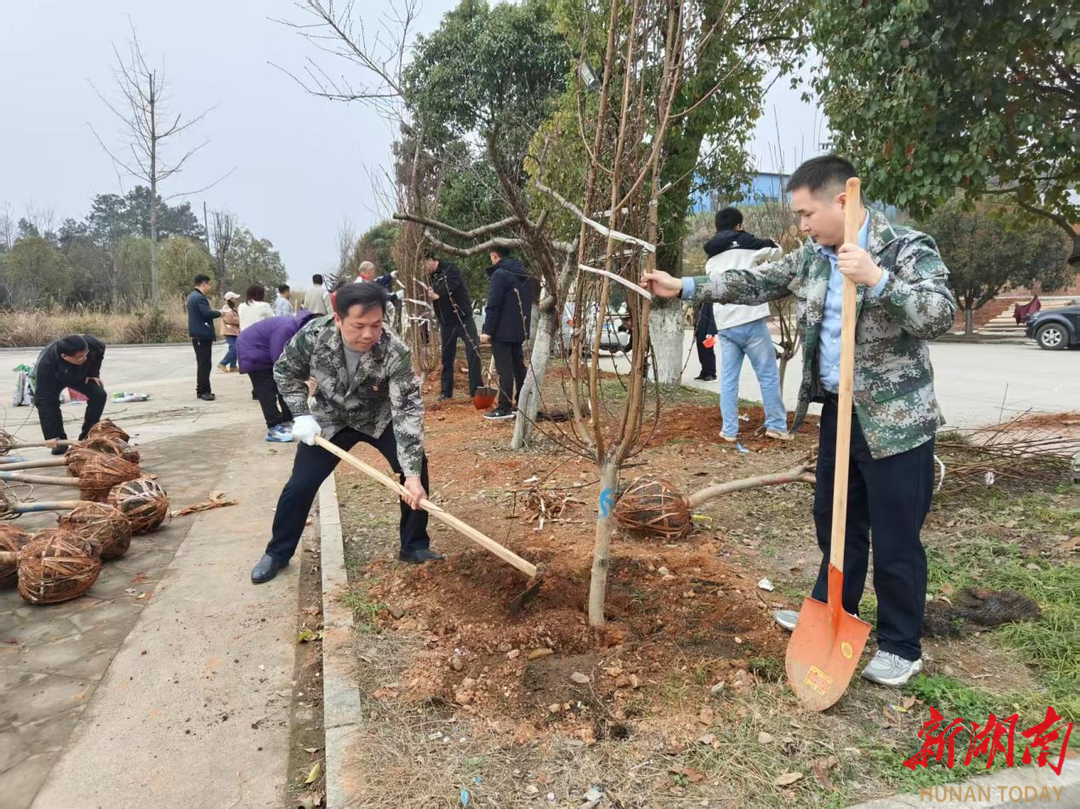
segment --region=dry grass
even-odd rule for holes
[[[0,347],[38,347],[70,334],[90,334],[107,343],[141,343],[183,342],[188,339],[186,315],[182,300],[166,300],[157,311],[148,303],[132,306],[128,312],[110,312],[82,310],[64,312],[58,311],[34,310],[6,312],[0,319]]]

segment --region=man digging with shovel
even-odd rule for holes
[[[340,459],[315,441],[319,435],[346,452],[359,442],[369,443],[382,454],[402,482],[399,559],[416,564],[444,558],[429,548],[428,513],[419,507],[429,487],[426,458],[423,447],[423,402],[408,347],[382,324],[389,296],[383,287],[372,282],[345,284],[336,293],[333,316],[315,318],[296,334],[274,366],[274,377],[280,393],[294,417],[292,436],[300,442],[290,478],[279,497],[270,542],[250,576],[255,584],[269,582],[294,554],[318,489]],[[308,379],[314,380],[313,405],[309,408]]]
[[[874,586],[878,601],[877,652],[862,675],[875,683],[900,687],[922,669],[921,640],[928,570],[919,532],[930,505],[934,480],[934,437],[943,421],[936,399],[927,341],[947,332],[954,322],[956,303],[946,284],[947,270],[930,236],[891,224],[878,211],[866,211],[861,198],[848,199],[844,184],[857,173],[849,162],[832,154],[808,160],[796,170],[786,185],[807,244],[774,263],[702,277],[677,279],[664,272],[645,273],[644,284],[659,296],[751,305],[795,295],[804,343],[803,376],[793,430],[801,424],[811,401],[823,403],[813,518],[823,557],[812,599],[827,601],[840,378],[841,304],[845,276],[857,285],[854,371],[846,519],[847,544],[842,566],[842,605],[845,612],[856,616],[865,584],[872,534],[874,559]],[[861,223],[856,244],[844,240],[846,207],[850,204],[852,221]],[[780,611],[774,615],[779,625],[793,631],[800,617],[796,611]]]

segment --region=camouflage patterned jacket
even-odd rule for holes
[[[890,224],[881,212],[872,210],[867,248],[876,263],[890,274],[879,297],[868,296],[866,287],[858,286],[854,391],[854,406],[873,457],[883,458],[915,448],[932,437],[944,422],[934,393],[933,374],[927,341],[947,332],[954,322],[956,303],[946,284],[948,273],[932,239],[923,233]],[[809,239],[803,248],[792,252],[778,261],[745,270],[729,270],[719,275],[696,277],[695,299],[724,303],[757,304],[795,295],[803,344],[803,375],[794,425],[801,425],[810,402],[823,400],[824,391],[818,378],[818,338],[832,266]]]
[[[411,364],[411,352],[402,341],[386,328],[372,350],[362,355],[356,379],[349,379],[340,332],[331,316],[314,318],[296,334],[274,366],[274,377],[280,393],[293,415],[313,415],[320,424],[323,436],[328,439],[345,427],[350,427],[366,435],[377,438],[392,423],[401,468],[407,476],[420,476],[423,454],[423,423],[424,411],[419,382]],[[316,385],[310,409],[307,381],[314,378]]]

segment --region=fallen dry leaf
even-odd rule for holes
[[[711,707],[707,706],[702,708],[698,716],[698,721],[705,726],[711,726],[715,718],[714,710]]]
[[[773,785],[778,786],[787,786],[795,783],[803,778],[804,774],[800,772],[786,772],[781,774],[774,779]]]
[[[305,781],[306,784],[312,784],[317,780],[321,772],[321,762],[316,762],[309,773]]]
[[[221,507],[236,505],[239,501],[227,498],[224,491],[216,490],[211,492],[208,499],[181,509],[172,511],[170,516],[174,518],[202,512]]]
[[[760,732],[758,735],[758,742],[762,745],[772,743],[774,740],[773,736],[766,732]]]

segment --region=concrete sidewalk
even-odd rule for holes
[[[240,505],[178,519],[156,534],[136,538],[126,557],[108,564],[87,596],[65,604],[32,608],[11,591],[0,593],[0,751],[0,805],[3,809],[72,807],[277,807],[284,801],[298,593],[295,568],[287,569],[271,584],[255,589],[247,576],[266,543],[278,491],[288,473],[295,449],[265,442],[261,415],[244,376],[214,375],[217,403],[194,401],[194,357],[189,347],[110,350],[103,373],[110,388],[151,392],[150,402],[106,407],[106,412],[134,435],[147,470],[157,473],[176,508],[204,499],[213,489],[222,489]],[[7,428],[25,437],[38,437],[35,412],[23,407],[7,410]],[[41,514],[19,524],[35,531],[54,521]],[[69,422],[82,419],[79,407],[63,408]]]

